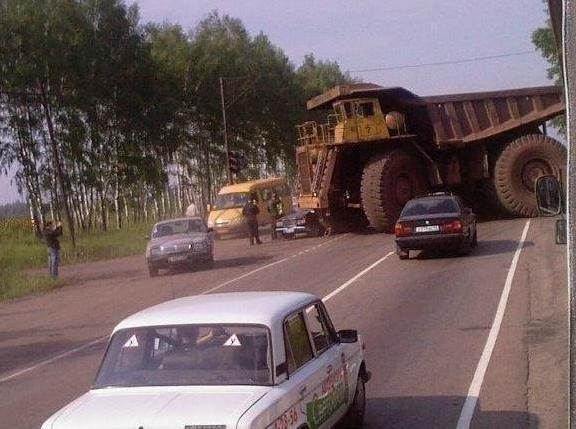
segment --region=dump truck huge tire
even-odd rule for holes
[[[405,203],[410,199],[422,194],[427,191],[428,185],[424,167],[418,159],[399,149],[396,149],[386,153],[374,155],[364,166],[361,185],[361,194],[363,210],[371,226],[379,232],[392,232],[395,224]]]
[[[518,138],[507,145],[497,158],[494,169],[494,189],[499,202],[503,208],[511,214],[517,216],[530,217],[537,216],[538,212],[534,190],[535,181],[539,176],[551,174],[559,177],[561,170],[566,163],[567,153],[566,148],[556,140],[540,134],[530,134]]]

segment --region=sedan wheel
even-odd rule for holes
[[[150,277],[156,277],[158,274],[158,268],[148,265],[148,270]]]

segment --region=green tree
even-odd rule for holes
[[[538,28],[532,32],[532,42],[548,62],[550,66],[547,70],[548,78],[552,79],[556,85],[563,86],[563,75],[553,31],[552,29],[550,20],[547,20],[546,26]],[[564,114],[553,119],[552,122],[553,126],[557,128],[562,135],[566,136],[566,118]]]

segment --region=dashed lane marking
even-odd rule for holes
[[[381,263],[396,252],[390,252],[360,272],[340,286],[330,293],[323,298],[322,299],[323,302],[326,302],[347,288],[357,280],[363,276]]]

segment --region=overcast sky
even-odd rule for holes
[[[536,86],[550,84],[546,74],[547,64],[538,53],[532,53],[531,33],[536,28],[544,25],[546,20],[545,3],[540,0],[404,0],[400,1],[366,0],[163,0],[138,0],[142,22],[177,22],[187,31],[213,10],[239,18],[253,36],[262,30],[274,44],[281,48],[296,66],[300,64],[305,54],[313,53],[316,58],[337,61],[343,69],[366,82],[372,82],[385,86],[403,86],[420,95],[426,95]],[[18,196],[8,177],[2,176],[0,180],[0,203],[15,201]],[[368,72],[358,70],[376,69],[468,60],[502,55],[511,56],[453,64],[401,68]]]

